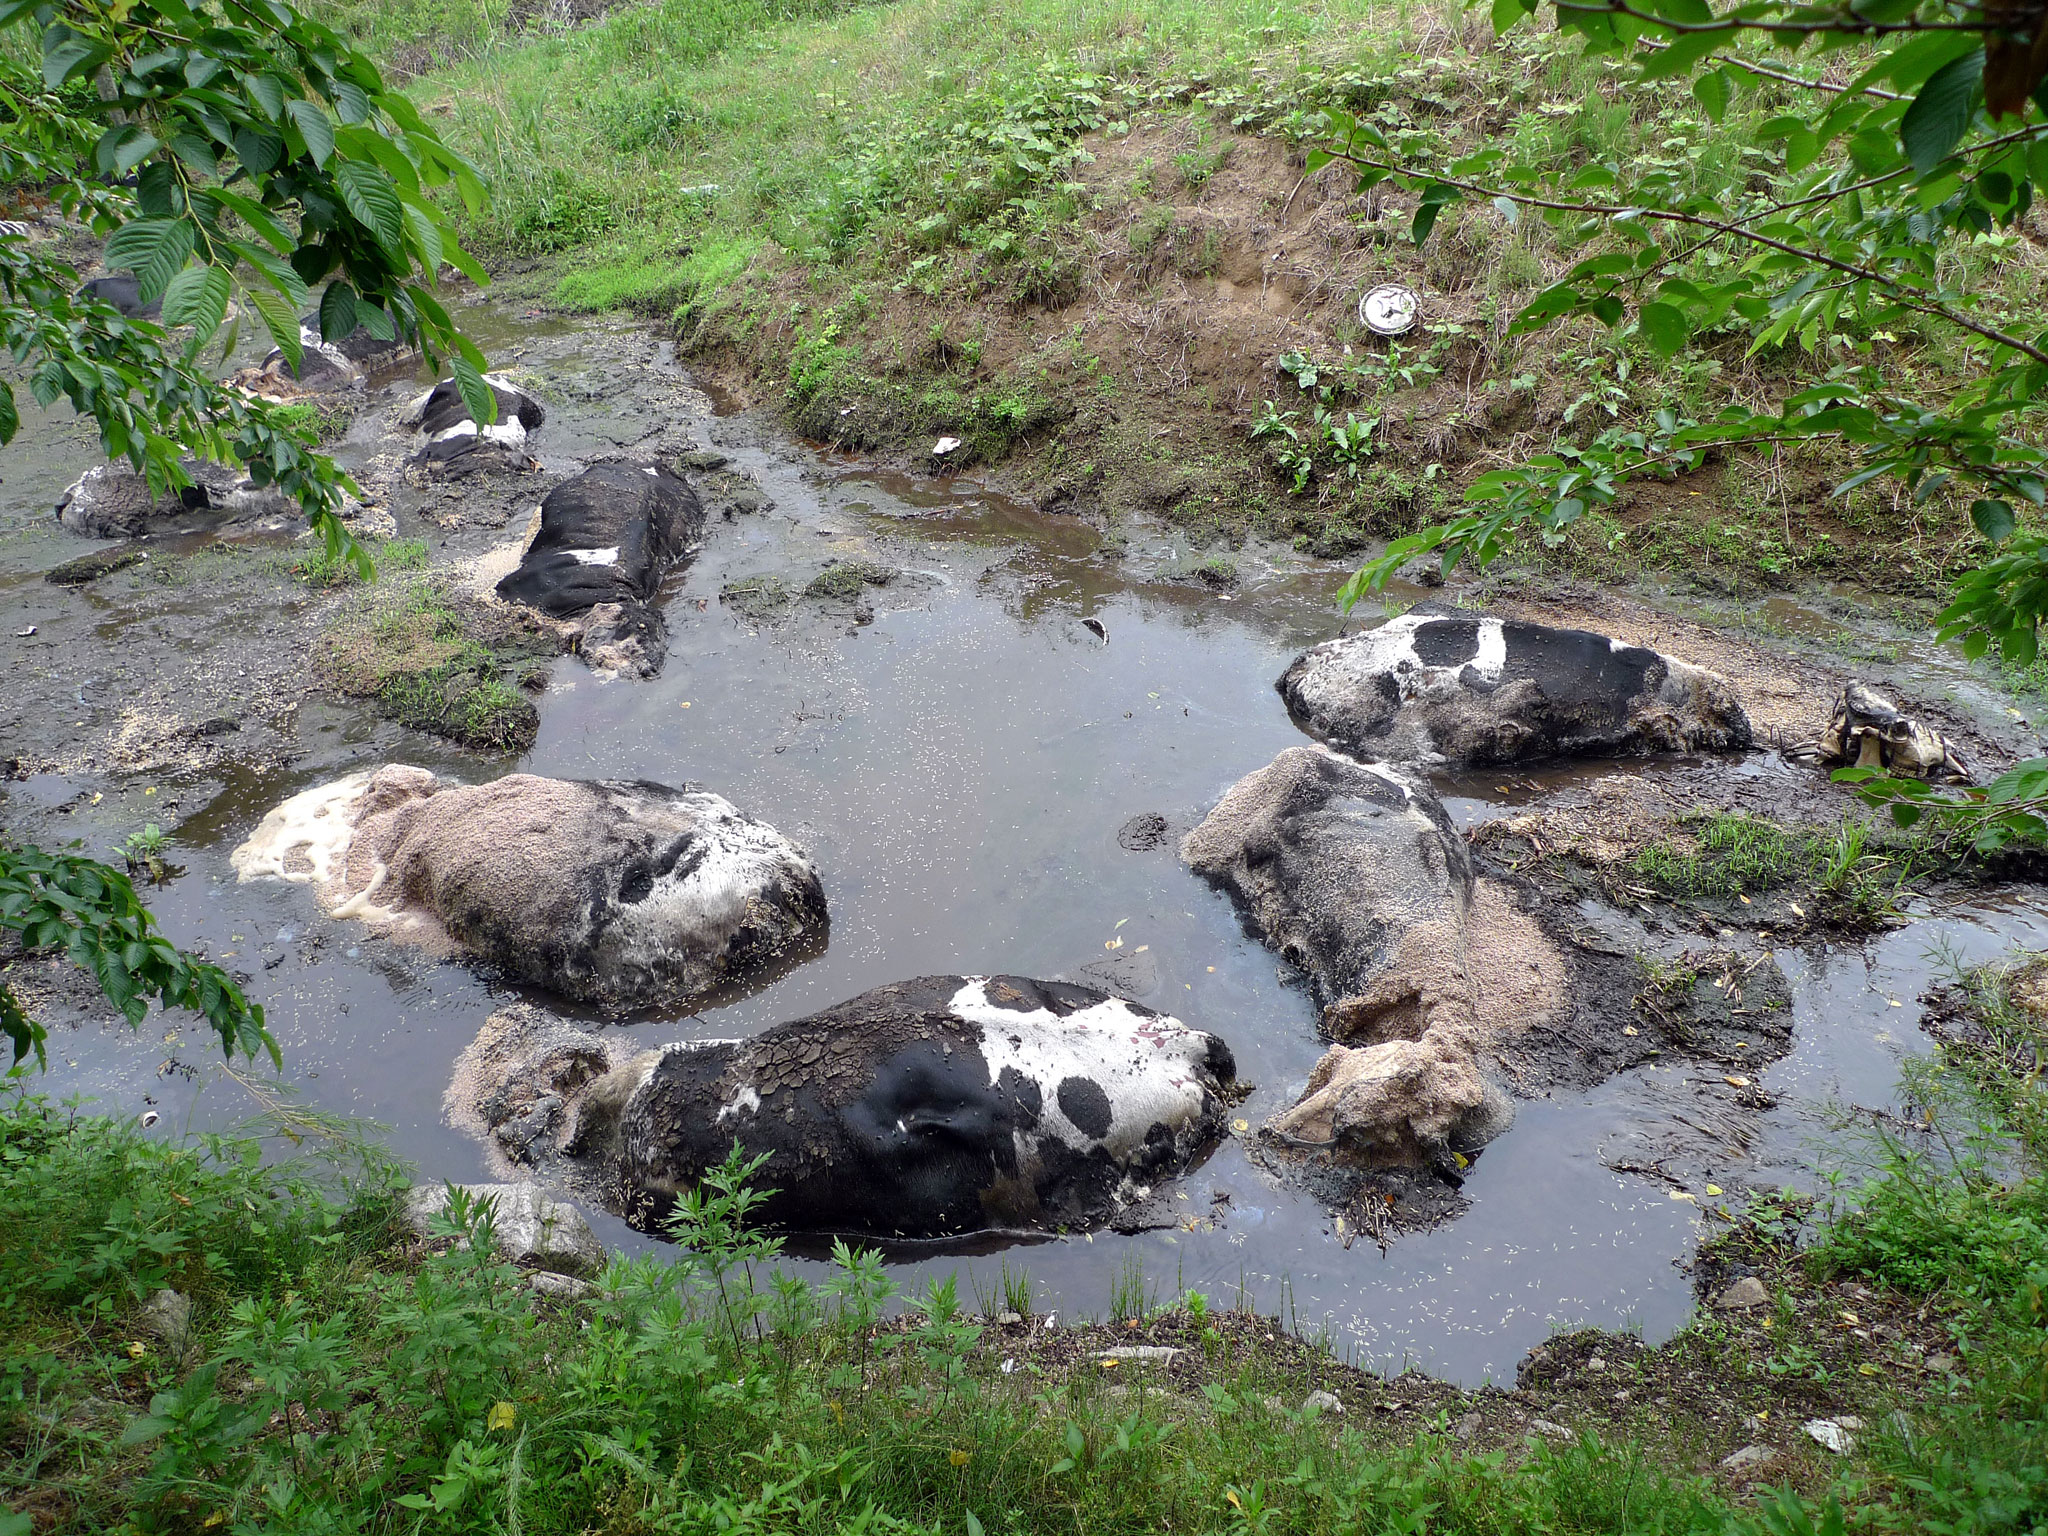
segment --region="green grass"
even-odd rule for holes
[[[1920,1121],[1872,1122],[1878,1172],[1855,1193],[1849,1211],[1822,1232],[1812,1260],[1824,1272],[1853,1274],[1923,1300],[1946,1319],[1960,1362],[1940,1412],[1872,1437],[1879,1497],[1870,1513],[1872,1528],[1964,1534],[2030,1532],[2048,1527],[2048,1083],[2048,1032],[2034,1006],[2044,961],[2022,954],[2006,962],[1957,971],[1954,993],[1962,1028],[1944,1034],[1941,1054],[1909,1067],[1905,1094]]]
[[[1282,10],[1238,0],[912,0],[853,7],[817,0],[670,0],[624,8],[577,29],[498,31],[457,0],[379,6],[332,0],[324,8],[375,49],[429,55],[445,66],[413,82],[413,96],[490,175],[495,201],[466,231],[487,258],[551,258],[539,291],[564,308],[672,316],[688,345],[726,348],[763,382],[779,381],[801,429],[858,447],[897,447],[938,431],[968,440],[960,464],[1051,445],[1044,473],[1061,473],[1060,449],[1103,469],[1107,490],[1156,475],[1153,427],[1090,408],[1097,398],[1185,420],[1190,399],[1236,415],[1178,460],[1204,479],[1169,515],[1239,528],[1252,521],[1335,555],[1441,515],[1485,445],[1538,450],[1667,408],[1701,417],[1804,376],[1799,355],[1746,356],[1738,338],[1709,338],[1665,364],[1631,335],[1585,325],[1522,341],[1503,335],[1506,315],[1589,248],[1534,218],[1504,233],[1486,208],[1457,210],[1419,253],[1387,224],[1388,259],[1456,300],[1460,315],[1418,341],[1410,365],[1347,378],[1334,405],[1257,372],[1191,381],[1187,400],[1161,400],[1122,364],[1097,373],[1036,347],[987,368],[959,342],[991,320],[1088,296],[1110,280],[1114,258],[1198,279],[1217,268],[1217,230],[1181,222],[1174,203],[1197,198],[1254,133],[1299,140],[1309,113],[1328,103],[1369,114],[1386,131],[1461,149],[1484,121],[1531,157],[1577,164],[1612,158],[1653,166],[1712,198],[1782,173],[1784,145],[1753,136],[1788,100],[1769,82],[1740,94],[1717,129],[1681,85],[1637,84],[1557,36],[1525,32],[1492,47],[1481,17],[1450,6],[1349,0]],[[1874,488],[1822,508],[1833,467],[1812,453],[1743,472],[1725,516],[1701,527],[1580,530],[1559,556],[1587,566],[1730,567],[1736,586],[1835,572],[1871,539],[1911,558],[1858,570],[1896,588],[1937,586],[1969,529],[1943,498],[1901,509]],[[1845,332],[1845,357],[1876,361],[1936,395],[1968,364],[1896,323],[1888,333]],[[2014,236],[1999,235],[1956,250],[1957,278],[2026,313],[2039,283]],[[1183,139],[1125,187],[1086,183],[1086,165],[1145,124],[1174,126]],[[1249,380],[1295,417],[1296,442],[1270,432],[1257,455],[1243,452],[1256,397],[1236,399]],[[1340,312],[1325,338],[1329,359],[1360,336]],[[922,333],[935,310],[953,343],[928,350]],[[1788,512],[1783,465],[1799,483]]]

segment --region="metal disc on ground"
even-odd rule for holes
[[[1420,299],[1414,290],[1400,284],[1383,284],[1368,290],[1359,301],[1359,321],[1376,334],[1387,336],[1404,334],[1413,328],[1419,315]]]

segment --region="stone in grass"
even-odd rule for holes
[[[595,1287],[585,1279],[544,1270],[536,1270],[526,1277],[527,1288],[539,1296],[567,1301],[581,1301],[594,1293]]]
[[[1315,1410],[1328,1415],[1341,1416],[1345,1411],[1342,1402],[1334,1393],[1318,1390],[1308,1394],[1303,1403],[1303,1411]]]
[[[1724,1290],[1713,1304],[1719,1310],[1744,1310],[1768,1304],[1770,1300],[1769,1292],[1760,1279],[1754,1276],[1744,1276],[1735,1281]]]
[[[1719,1464],[1723,1470],[1734,1472],[1746,1471],[1764,1466],[1777,1458],[1777,1452],[1769,1447],[1751,1444],[1737,1450],[1721,1460]]]
[[[1835,1418],[1807,1420],[1802,1426],[1806,1434],[1823,1447],[1836,1454],[1846,1454],[1853,1448],[1855,1435],[1863,1427],[1860,1418],[1844,1415]]]
[[[192,1301],[187,1295],[165,1287],[153,1294],[137,1313],[138,1330],[156,1339],[166,1354],[175,1360],[182,1360],[192,1342]]]
[[[1117,1346],[1098,1352],[1097,1360],[1139,1363],[1152,1363],[1170,1365],[1180,1352],[1175,1346]]]
[[[552,1198],[537,1183],[457,1185],[475,1199],[495,1199],[494,1233],[498,1254],[509,1263],[571,1275],[591,1274],[602,1268],[608,1255],[577,1207]],[[418,1186],[407,1197],[408,1218],[415,1232],[424,1239],[433,1238],[433,1217],[447,1212],[450,1192],[446,1185]]]
[[[1539,1435],[1552,1440],[1561,1441],[1572,1441],[1575,1437],[1572,1431],[1566,1427],[1545,1419],[1537,1418],[1530,1421],[1528,1425],[1529,1435]]]

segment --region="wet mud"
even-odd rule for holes
[[[291,569],[314,551],[292,528],[230,528],[118,547],[141,558],[67,586],[47,573],[101,551],[59,531],[48,509],[95,452],[77,422],[34,416],[0,468],[0,595],[13,664],[0,677],[0,817],[13,837],[83,844],[103,858],[147,821],[170,831],[176,876],[149,894],[172,938],[243,975],[281,1041],[289,1088],[306,1104],[375,1120],[427,1179],[487,1176],[496,1153],[447,1119],[441,1101],[456,1060],[492,1013],[521,996],[574,1019],[579,1011],[326,918],[301,887],[235,880],[227,855],[273,805],[305,787],[392,760],[475,783],[510,771],[703,783],[804,843],[820,866],[834,922],[828,944],[804,963],[673,1010],[609,1024],[632,1049],[749,1034],[916,975],[1014,973],[1107,985],[1229,1042],[1249,1091],[1221,1148],[1164,1197],[1173,1216],[1146,1231],[1066,1238],[1016,1251],[1046,1309],[1097,1314],[1134,1269],[1161,1296],[1184,1286],[1280,1310],[1365,1365],[1419,1365],[1466,1384],[1507,1380],[1527,1351],[1567,1327],[1632,1327],[1654,1343],[1693,1314],[1692,1260],[1719,1207],[1752,1190],[1811,1186],[1844,1117],[1889,1110],[1943,952],[1977,960],[2048,940],[2048,900],[2027,882],[1954,881],[1905,887],[1894,920],[1856,928],[1819,921],[1795,884],[1738,900],[1675,895],[1630,874],[1644,848],[1719,810],[1832,828],[1853,808],[1841,789],[1777,749],[1824,725],[1834,691],[1859,668],[1843,632],[1892,648],[1883,619],[1830,616],[1815,634],[1722,628],[1633,597],[1522,593],[1498,611],[1588,622],[1728,672],[1775,746],[1739,757],[1583,763],[1436,777],[1477,858],[1567,956],[1576,1001],[1571,1019],[1520,1038],[1501,1061],[1519,1097],[1514,1127],[1460,1170],[1460,1182],[1320,1188],[1274,1161],[1255,1129],[1294,1101],[1324,1046],[1307,989],[1173,850],[1231,783],[1302,740],[1273,684],[1295,654],[1339,631],[1340,564],[1250,543],[1227,592],[1185,578],[1197,553],[1167,526],[1101,527],[994,494],[969,479],[910,478],[790,440],[758,415],[720,415],[648,332],[481,308],[467,318],[493,358],[546,403],[538,473],[441,484],[406,476],[395,418],[419,380],[376,381],[339,449],[397,538],[425,541],[428,575],[478,601],[516,560],[542,492],[599,456],[628,450],[680,456],[709,511],[702,551],[663,583],[669,654],[657,679],[604,678],[555,648],[523,657],[532,739],[514,750],[458,746],[337,689],[316,664],[323,642],[387,588],[312,585]],[[50,1090],[158,1116],[161,1133],[240,1120],[255,1106],[192,1019],[160,1014],[135,1034],[58,962],[0,955],[7,979],[52,1027]],[[1897,649],[1875,680],[1991,767],[2041,749],[2011,703],[1952,655]],[[989,1291],[1007,1250],[971,1242],[891,1251],[906,1286],[962,1266]],[[629,1251],[653,1241],[599,1215],[601,1236]]]

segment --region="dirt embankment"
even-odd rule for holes
[[[1557,328],[1530,342],[1507,335],[1514,313],[1556,275],[1488,208],[1454,210],[1421,248],[1408,236],[1413,202],[1378,187],[1361,193],[1341,165],[1307,175],[1299,149],[1184,115],[1084,139],[1085,158],[1072,169],[1072,218],[1050,214],[1028,260],[970,266],[899,252],[904,269],[858,271],[763,256],[737,289],[683,319],[691,362],[739,402],[781,407],[806,437],[946,469],[988,462],[1011,487],[1051,510],[1167,517],[1200,541],[1231,541],[1253,528],[1322,555],[1345,555],[1447,515],[1470,477],[1654,402],[1655,387],[1617,373],[1588,334]],[[1605,575],[1647,566],[1684,571],[1708,590],[1733,591],[1839,571],[1874,589],[1932,593],[1969,531],[1947,508],[1897,506],[1874,488],[1844,502],[1830,497],[1835,465],[1793,455],[1759,463],[1714,461],[1681,481],[1641,483],[1570,542],[1564,558]],[[1301,492],[1290,490],[1285,433],[1253,437],[1269,401],[1306,437],[1319,405],[1278,364],[1292,353],[1319,360],[1333,418],[1374,421],[1371,450],[1347,466],[1322,465]],[[1367,331],[1357,313],[1362,292],[1393,281],[1422,295],[1424,325],[1392,343]],[[1721,382],[1744,396],[1767,388],[1769,363],[1746,363],[1737,351],[1719,363]],[[950,436],[961,444],[939,457],[931,449]]]

